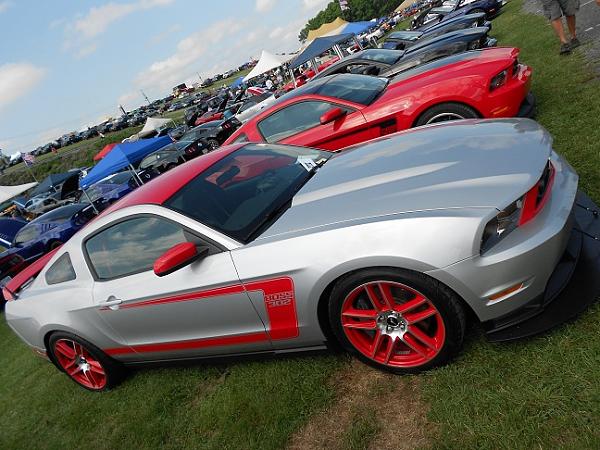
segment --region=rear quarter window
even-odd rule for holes
[[[76,274],[68,253],[65,253],[57,259],[53,265],[46,271],[45,278],[47,284],[51,285],[73,280],[76,279]]]

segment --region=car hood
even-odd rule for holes
[[[500,119],[496,120],[471,120],[422,127],[399,133],[347,149],[331,158],[295,196],[289,209],[260,237],[265,237],[315,227],[394,214],[428,210],[456,208],[504,208],[530,189],[540,178],[551,152],[551,136],[539,125],[530,119]]]

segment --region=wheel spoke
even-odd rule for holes
[[[92,371],[96,373],[102,375],[106,375],[102,366],[99,362],[91,360],[88,360],[88,363],[90,367],[90,371]]]
[[[395,302],[393,296],[391,292],[390,287],[387,283],[379,283],[378,286],[382,296],[383,302],[384,307],[387,309],[394,309],[394,306]]]
[[[388,364],[393,354],[396,344],[396,338],[391,338],[390,341],[389,347],[387,352],[386,355],[384,363],[387,364]]]
[[[437,342],[432,338],[428,336],[421,330],[415,325],[408,328],[408,332],[424,344],[429,348],[435,350],[437,347]]]
[[[365,286],[365,290],[373,306],[377,311],[381,311],[383,309],[382,306],[377,298],[377,297],[372,284],[369,284]]]
[[[422,311],[410,314],[403,314],[409,325],[415,324],[420,321],[424,320],[437,314],[437,310],[428,304],[428,307]]]
[[[373,342],[372,352],[371,357],[374,359],[384,339],[383,340],[383,335],[379,329],[376,332]]]
[[[377,326],[375,320],[368,320],[370,321],[360,322],[354,322],[342,323],[345,328],[359,329],[366,330],[372,330],[376,329]]]
[[[394,310],[402,314],[406,313],[413,309],[417,308],[427,302],[426,298],[422,296],[417,294],[415,298],[410,300],[405,303],[396,306]]]
[[[345,310],[341,315],[345,317],[350,317],[360,319],[370,319],[374,320],[377,316],[377,311],[373,310],[362,310],[352,308]]]
[[[421,356],[428,359],[427,354],[427,350],[417,341],[410,335],[411,334],[405,333],[402,339],[405,344],[410,348]]]
[[[65,341],[58,341],[55,345],[55,350],[63,355],[67,358],[69,359],[73,359],[76,357],[76,353],[74,349],[68,345]]]
[[[78,365],[76,365],[69,370],[67,372],[70,376],[74,376],[76,374],[81,371],[81,367]]]

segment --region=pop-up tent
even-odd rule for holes
[[[116,143],[112,143],[105,146],[104,146],[102,150],[96,154],[93,158],[94,161],[98,161],[102,159],[107,154],[118,144]]]
[[[283,64],[290,59],[290,57],[274,55],[270,53],[263,50],[260,58],[258,62],[252,70],[243,79],[243,81],[247,81],[268,71],[279,67]]]
[[[311,41],[317,38],[333,34],[337,34],[334,32],[343,27],[349,23],[339,17],[331,22],[321,25],[318,29],[309,31],[307,37],[307,41]]]
[[[403,11],[414,4],[415,2],[416,4],[416,0],[406,0],[398,6],[395,10],[395,12],[399,12]]]
[[[32,182],[34,183],[30,183],[14,186],[0,186],[0,203],[3,203],[19,195],[38,184],[37,182]]]
[[[76,182],[79,176],[79,170],[64,173],[52,174],[46,177],[31,193],[31,197],[44,193],[65,184],[69,187],[65,192],[75,189],[77,189],[77,184]]]
[[[290,69],[294,69],[309,61],[310,61],[341,43],[353,38],[354,34],[350,33],[334,36],[320,37],[313,40],[290,64]]]
[[[357,35],[362,33],[366,31],[370,28],[374,26],[374,23],[370,21],[363,21],[361,22],[351,22],[345,25],[343,29],[343,33],[351,33]]]
[[[173,119],[155,118],[147,118],[146,122],[143,128],[137,133],[140,138],[143,138],[157,132],[165,127],[170,123],[174,123]]]
[[[240,86],[243,82],[245,77],[241,76],[238,78],[233,82],[230,85],[231,88],[236,88]]]
[[[125,168],[130,167],[137,163],[147,155],[173,142],[169,136],[163,136],[155,138],[141,140],[133,142],[118,144],[89,172],[87,176],[80,180],[79,185],[83,190],[96,182]]]

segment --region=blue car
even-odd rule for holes
[[[24,225],[16,234],[8,249],[0,254],[0,281],[9,276],[13,276],[21,270],[51,250],[61,245],[93,218],[94,214],[93,208],[88,204],[77,203],[57,208]]]
[[[442,6],[433,8],[425,11],[417,16],[411,23],[411,29],[417,29],[424,31],[435,26],[441,22],[463,15],[481,13],[485,13],[487,18],[491,19],[499,14],[504,3],[503,0],[447,0],[442,3]]]
[[[99,181],[86,189],[85,194],[81,196],[80,201],[83,203],[93,202],[97,210],[101,211],[105,209],[113,203],[129,193],[138,186],[130,171],[118,173]],[[148,180],[143,177],[144,182]]]

